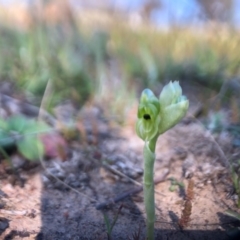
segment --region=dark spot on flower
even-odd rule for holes
[[[144,114],[143,118],[146,120],[150,120],[151,118],[149,114]]]

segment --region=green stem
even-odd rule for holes
[[[147,219],[147,239],[149,240],[153,240],[154,238],[154,232],[155,212],[155,208],[154,187],[154,171],[155,153],[155,149],[157,140],[157,136],[151,140],[150,141],[145,143],[144,150],[144,178],[143,182],[144,188],[144,202],[146,211]]]

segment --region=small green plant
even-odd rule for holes
[[[209,121],[207,125],[207,129],[208,129],[213,133],[220,133],[224,130],[226,129],[227,121],[226,114],[222,111],[217,111],[219,112],[210,113],[209,117]]]
[[[110,240],[111,238],[112,231],[114,226],[115,226],[116,223],[121,210],[123,206],[122,204],[119,208],[117,213],[114,218],[112,223],[110,223],[110,221],[106,213],[103,213],[104,219],[105,224],[107,228],[107,232],[108,238]]]
[[[141,240],[141,226],[140,224],[138,230],[133,233],[131,237],[129,237],[129,240]]]
[[[137,116],[136,131],[138,135],[141,139],[145,141],[144,152],[143,150],[144,160],[144,178],[143,182],[144,188],[144,201],[147,217],[147,240],[154,240],[155,205],[154,194],[154,178],[153,174],[155,157],[155,149],[158,137],[172,127],[178,123],[185,115],[187,111],[189,106],[189,102],[186,97],[182,95],[182,90],[178,82],[174,81],[175,82],[171,82],[164,87],[158,99],[151,90],[145,89],[142,93],[139,104]]]
[[[240,163],[240,159],[237,165],[238,166],[233,166],[232,164],[231,169],[231,174],[234,190],[238,197],[237,203],[237,207],[240,208],[240,178],[239,173]]]
[[[171,184],[169,188],[169,191],[174,192],[179,186],[180,189],[184,189],[184,183],[182,182],[176,181],[178,180],[173,177],[167,179],[169,180]]]
[[[1,149],[9,148],[16,145],[18,150],[26,159],[31,160],[35,160],[44,154],[44,148],[43,144],[37,135],[50,130],[50,128],[44,123],[31,119],[31,120],[21,115],[11,117],[6,120],[0,118],[0,145]]]
[[[240,235],[240,228],[238,227],[232,227],[234,228],[230,229],[226,232],[227,234],[230,238],[231,239],[239,239]],[[240,214],[236,212],[231,210],[227,210],[225,213],[225,214],[238,220],[239,222],[240,220]]]

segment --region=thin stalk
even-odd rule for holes
[[[237,182],[235,188],[235,190],[237,194],[238,198],[237,203],[237,207],[240,208],[240,183],[238,177],[237,178]]]
[[[240,181],[239,176],[235,170],[233,166],[231,166],[231,175],[234,188],[237,195],[238,196],[237,207],[240,208]]]
[[[144,173],[143,182],[144,202],[146,211],[147,219],[147,239],[150,240],[154,240],[154,232],[155,212],[155,207],[154,186],[154,171],[155,153],[155,149],[157,140],[157,136],[148,142],[145,142],[144,151]]]
[[[145,141],[144,152],[144,178],[143,182],[144,188],[144,200],[147,217],[147,240],[154,240],[154,231],[155,211],[154,188],[154,181],[153,179],[154,173],[155,149],[158,136],[174,126],[185,116],[189,106],[189,102],[186,97],[182,95],[182,91],[179,82],[175,81],[171,82],[164,87],[158,99],[150,89],[146,89],[142,92],[138,109],[137,115],[136,132],[141,139]]]

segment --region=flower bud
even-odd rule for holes
[[[189,102],[186,97],[182,95],[182,89],[177,81],[174,81],[165,86],[162,91],[159,98],[160,105],[160,109],[161,121],[159,125],[159,134],[160,134],[166,131],[178,123],[185,115],[187,111],[189,106]]]
[[[161,106],[164,107],[166,107],[172,104],[177,103],[179,99],[182,95],[182,90],[180,86],[178,81],[173,81],[175,82],[170,81],[169,84],[168,84],[163,88],[159,98]]]

